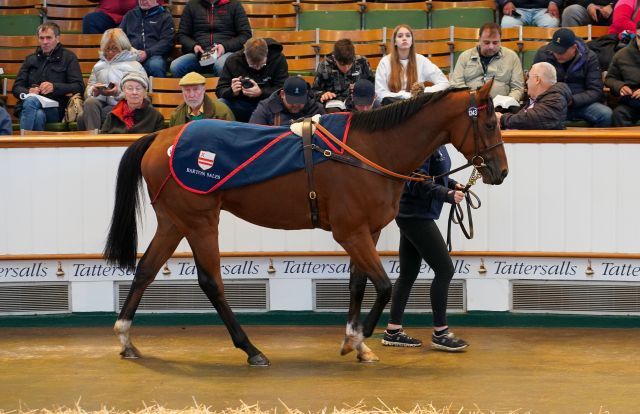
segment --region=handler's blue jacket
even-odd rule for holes
[[[405,187],[400,202],[398,217],[402,218],[423,219],[430,219],[434,220],[438,219],[441,213],[444,202],[453,203],[454,201],[453,193],[448,194],[455,186],[457,182],[448,176],[444,176],[434,181],[436,182],[428,181],[420,182],[410,181],[406,182]],[[445,146],[440,146],[426,161],[417,171],[426,175],[435,176],[450,171],[451,167],[451,160]]]

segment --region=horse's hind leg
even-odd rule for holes
[[[237,320],[224,295],[224,288],[220,272],[220,260],[218,242],[217,218],[215,224],[208,227],[204,224],[198,228],[197,233],[186,236],[194,254],[194,258],[198,272],[198,281],[201,288],[209,299],[227,328],[235,347],[241,349],[247,353],[248,357],[247,362],[252,366],[269,366],[270,362],[266,356],[253,345]]]
[[[176,227],[167,219],[162,219],[160,214],[158,214],[158,227],[154,236],[148,248],[138,264],[136,268],[135,275],[127,297],[124,303],[114,327],[114,331],[119,338],[122,346],[121,354],[123,358],[133,359],[141,356],[139,352],[130,340],[129,333],[133,318],[146,288],[154,279],[161,267],[172,255],[182,238]]]

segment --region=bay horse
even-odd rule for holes
[[[121,344],[123,358],[138,358],[141,354],[131,342],[129,331],[144,291],[185,236],[192,250],[199,285],[217,311],[229,332],[235,347],[244,350],[251,366],[268,366],[271,362],[250,340],[240,325],[225,298],[221,275],[218,236],[219,215],[222,209],[256,225],[277,229],[313,229],[309,204],[308,178],[305,169],[241,187],[217,190],[207,194],[195,194],[181,187],[171,177],[168,154],[181,127],[174,127],[139,138],[125,151],[118,169],[114,210],[104,253],[106,260],[121,267],[135,270],[133,282],[114,327]],[[348,135],[348,145],[367,159],[391,171],[408,174],[418,168],[442,144],[451,143],[478,169],[486,184],[500,184],[507,175],[508,167],[500,131],[489,94],[490,82],[477,91],[452,90],[420,95],[411,99],[369,111],[353,114]],[[377,356],[364,344],[364,338],[371,336],[383,310],[390,298],[392,286],[376,250],[376,244],[381,231],[396,216],[404,182],[341,162],[325,161],[316,165],[313,172],[319,212],[317,227],[330,232],[351,258],[350,303],[345,337],[341,349],[341,355],[357,350],[357,360],[364,362],[378,361]],[[157,229],[149,246],[136,267],[137,241],[136,217],[139,210],[142,176],[146,182],[157,219]],[[360,322],[361,305],[367,280],[371,281],[376,291],[375,302],[364,321]]]

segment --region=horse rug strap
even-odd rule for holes
[[[313,228],[317,228],[319,225],[319,215],[317,199],[317,195],[315,191],[313,172],[314,167],[312,147],[313,121],[311,118],[305,118],[302,123],[302,130],[303,148],[305,167],[307,173],[309,193],[308,192],[311,216],[311,220]]]

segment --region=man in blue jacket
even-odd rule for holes
[[[172,16],[165,8],[159,5],[158,0],[139,0],[138,6],[126,13],[120,25],[121,29],[125,32],[133,47],[138,50],[138,60],[143,66],[149,76],[160,77],[165,77],[167,68],[167,57],[172,50],[175,30]]]
[[[572,98],[567,115],[568,121],[584,120],[595,127],[611,127],[612,109],[601,103],[603,99],[603,81],[597,55],[587,47],[581,39],[577,39],[574,33],[569,29],[564,28],[556,31],[553,35],[551,42],[539,49],[534,58],[534,63],[547,62],[555,67],[557,75],[557,81],[566,83],[571,90]]]

